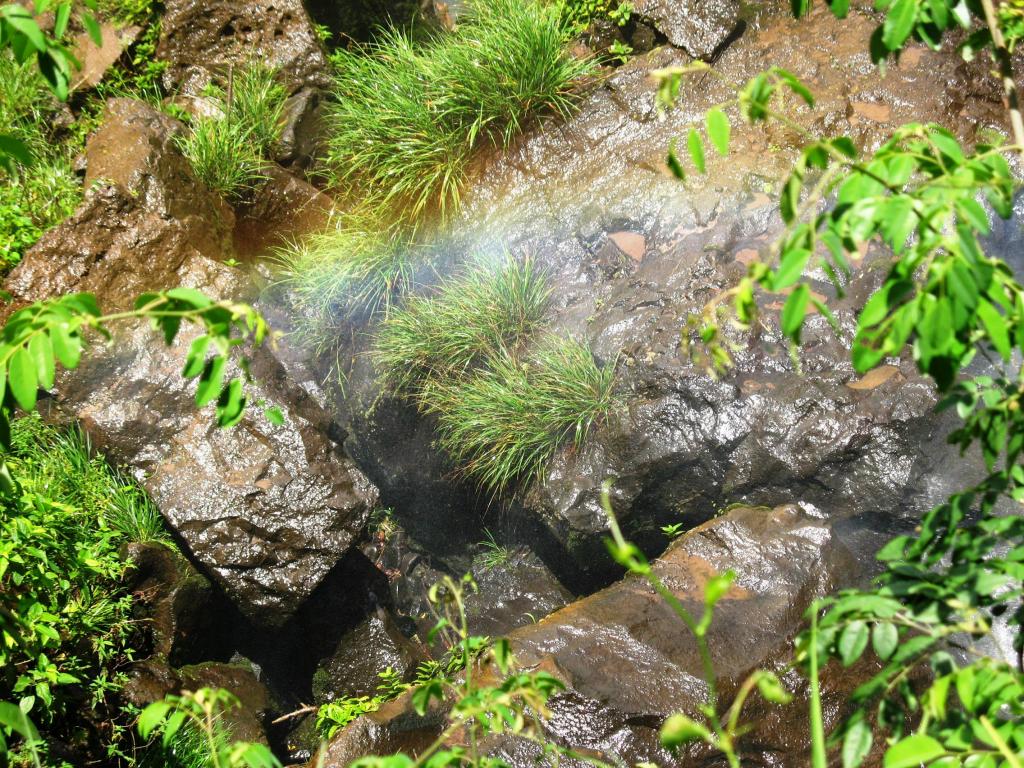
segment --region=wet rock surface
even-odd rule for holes
[[[830,302],[842,326],[837,337],[817,315],[809,320],[797,370],[776,330],[781,301],[765,300],[759,338],[734,335],[736,368],[718,381],[680,348],[680,333],[690,316],[742,277],[751,258],[766,251],[782,225],[774,211],[774,187],[793,159],[798,137],[777,127],[734,127],[730,158],[713,162],[709,175],[681,184],[664,171],[668,143],[702,121],[705,110],[734,96],[729,84],[700,75],[685,85],[681,105],[659,121],[649,71],[690,60],[683,52],[667,47],[629,61],[583,99],[577,117],[532,134],[509,152],[485,162],[465,194],[465,209],[437,269],[445,274],[461,256],[511,251],[534,256],[547,271],[553,288],[550,321],[554,332],[588,341],[599,363],[615,364],[624,408],[593,432],[581,450],[564,450],[543,481],[503,512],[526,528],[537,523],[546,533],[530,532],[534,549],[576,593],[609,583],[617,572],[602,543],[608,527],[599,503],[600,484],[615,477],[614,497],[626,535],[656,555],[665,545],[661,525],[695,526],[733,503],[774,505],[796,499],[819,505],[834,520],[867,520],[862,542],[866,553],[895,528],[916,517],[956,483],[967,483],[980,467],[973,458],[948,466],[943,441],[948,425],[933,414],[934,395],[908,361],[894,360],[872,378],[859,380],[850,366],[847,347],[857,309],[880,281],[884,255],[871,252],[859,261],[846,299]],[[860,145],[873,146],[887,128],[905,121],[941,120],[967,137],[1000,119],[998,94],[974,85],[983,79],[955,55],[913,47],[882,78],[868,59],[868,41],[877,20],[859,13],[840,23],[822,7],[800,22],[788,17],[783,3],[769,3],[715,61],[725,80],[741,84],[772,62],[804,78],[819,99],[816,110],[794,106],[794,117],[811,131],[831,135],[847,131]],[[440,557],[481,539],[478,519],[489,502],[458,482],[450,464],[433,448],[434,428],[411,407],[384,394],[364,350],[373,328],[355,339],[344,399],[338,403],[348,435],[345,445],[422,549]],[[815,293],[831,296],[823,274],[814,274]],[[885,116],[856,104],[889,104]],[[963,94],[962,103],[946,104],[944,93]]]
[[[279,625],[291,615],[356,541],[376,500],[376,491],[327,433],[334,421],[288,378],[270,345],[255,351],[253,368],[260,383],[250,389],[251,402],[280,406],[286,417],[284,425],[272,425],[257,406],[250,408],[242,422],[230,431],[216,428],[211,408],[198,412],[194,403],[195,384],[179,376],[190,344],[199,331],[185,327],[172,347],[164,347],[148,325],[122,328],[113,344],[95,346],[76,371],[63,373],[53,394],[59,412],[82,422],[98,445],[140,478],[188,552],[247,615],[269,625]],[[218,262],[232,255],[233,212],[199,183],[173,143],[182,125],[140,102],[119,98],[108,103],[105,124],[89,143],[87,181],[103,179],[106,184],[92,191],[76,215],[47,234],[9,277],[5,285],[19,303],[75,291],[92,291],[105,311],[129,308],[139,292],[183,286],[201,289],[214,299],[252,300],[257,290],[247,274]],[[314,199],[318,193],[279,169],[266,195],[278,198],[245,214],[287,220],[292,231],[313,226],[303,193]]]
[[[674,711],[695,712],[707,695],[695,642],[683,623],[645,581],[631,577],[508,635],[522,668],[548,671],[565,682],[569,690],[550,701],[551,716],[544,725],[548,737],[601,759],[629,764],[654,760],[660,765],[693,765],[702,759],[697,752],[673,758],[659,746],[657,732],[665,717]],[[788,505],[775,508],[740,507],[685,534],[655,563],[655,572],[690,612],[702,613],[704,588],[711,577],[732,569],[738,576],[727,596],[719,603],[708,639],[718,677],[722,704],[726,706],[749,673],[759,668],[776,668],[788,654],[791,639],[800,626],[803,611],[812,600],[843,583],[853,557],[833,536],[822,514],[813,508]],[[350,724],[324,751],[324,766],[345,766],[355,755],[404,750],[413,753],[427,744],[442,713],[434,712],[420,719],[409,710],[408,701],[398,700],[389,707]],[[765,711],[765,720],[743,740],[744,765],[806,765],[806,718],[797,715],[788,727]],[[538,756],[532,744],[512,741],[492,742],[490,750],[516,767],[530,765]],[[836,719],[840,704],[862,671],[836,675],[828,694],[828,717]]]
[[[293,92],[308,86],[325,86],[329,82],[324,51],[304,6],[299,0],[251,0],[241,3],[224,0],[169,0],[165,5],[157,56],[171,64],[163,77],[169,90],[182,85],[197,92],[211,76],[226,77],[230,67],[239,67],[254,59],[280,70],[282,79]]]
[[[721,2],[707,2],[703,0],[640,0],[632,5],[633,13],[663,35],[671,45],[682,49],[695,58],[710,59],[737,30],[740,19],[740,0],[725,0]]]

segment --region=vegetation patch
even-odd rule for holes
[[[0,274],[5,273],[18,263],[26,251],[50,228],[71,214],[81,198],[80,184],[72,169],[73,147],[54,142],[50,129],[57,111],[58,105],[34,63],[18,64],[10,53],[2,52],[0,56],[0,135],[10,136],[22,142],[32,155],[32,163],[28,165],[13,163],[6,169],[0,168]]]
[[[460,279],[445,286],[435,295],[409,297],[400,309],[395,310],[380,328],[375,349],[376,360],[395,391],[418,395],[429,389],[430,382],[460,377],[482,363],[502,353],[512,354],[519,344],[540,326],[549,292],[542,275],[531,260],[520,265],[510,259],[498,270],[482,265],[473,267]]]
[[[19,478],[20,495],[12,498],[0,497],[0,662],[0,700],[29,702],[31,718],[61,741],[73,744],[81,735],[83,708],[111,713],[109,697],[120,688],[120,667],[131,659],[135,625],[131,612],[131,598],[121,584],[129,565],[119,554],[120,545],[128,541],[167,540],[162,518],[142,490],[91,452],[88,442],[79,431],[65,433],[46,425],[34,414],[12,421],[12,448],[6,458],[9,469]]]
[[[540,329],[549,291],[543,278],[529,260],[520,265],[510,260],[498,271],[476,266],[461,277],[445,283],[434,296],[412,298],[389,315],[381,325],[373,353],[393,391],[414,397],[421,411],[437,416],[439,443],[464,474],[495,495],[521,482],[538,480],[552,457],[567,441],[579,447],[592,425],[611,414],[618,400],[613,392],[614,366],[599,367],[586,344],[549,335],[530,351],[526,343]]]
[[[228,89],[212,88],[211,93],[218,103],[220,114],[194,118],[191,122],[191,130],[179,138],[177,143],[198,177],[208,188],[230,201],[240,200],[258,187],[265,179],[262,169],[280,135],[284,105],[287,95],[285,88],[275,81],[275,70],[258,63],[249,63],[230,79]]]
[[[574,103],[572,87],[595,67],[592,61],[572,57],[565,48],[571,33],[557,6],[517,0],[474,1],[454,32],[440,33],[422,43],[399,31],[384,32],[374,43],[350,50],[341,49],[332,56],[337,70],[327,171],[333,183],[355,185],[359,197],[368,197],[390,216],[411,221],[429,210],[446,214],[459,204],[459,191],[474,149],[482,145],[505,146],[543,112],[566,114]]]

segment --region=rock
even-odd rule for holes
[[[117,27],[109,23],[105,23],[100,26],[101,44],[97,46],[90,36],[83,32],[75,37],[72,52],[81,63],[81,69],[76,71],[71,84],[71,90],[79,90],[95,88],[102,80],[108,69],[119,59],[122,54],[135,40],[141,30],[138,26]]]
[[[547,738],[616,765],[649,762],[669,766],[700,764],[695,750],[675,758],[659,746],[657,732],[667,715],[679,711],[696,716],[706,696],[701,659],[693,636],[667,603],[642,579],[631,577],[510,634],[509,638],[521,668],[555,673],[569,688],[548,702],[551,716],[543,722]],[[655,572],[691,613],[702,614],[704,588],[712,576],[733,570],[737,579],[717,607],[708,638],[718,682],[721,708],[727,706],[744,680],[757,668],[782,670],[805,607],[843,581],[851,563],[850,553],[835,540],[818,511],[789,504],[778,508],[738,508],[680,537],[654,565]],[[414,750],[429,742],[428,733],[437,733],[443,710],[417,719],[406,700],[397,700],[390,708],[359,719],[341,732],[323,751],[324,768],[340,768],[359,755]],[[759,724],[740,744],[744,765],[806,765],[807,759],[806,699],[795,702],[790,720],[777,717]],[[532,744],[511,739],[491,742],[490,753],[517,768],[533,765],[538,753]],[[827,728],[839,718],[842,705],[864,670],[836,677],[826,691]]]
[[[407,681],[413,677],[416,666],[428,658],[422,649],[404,636],[386,610],[378,609],[342,637],[332,655],[323,661],[313,678],[313,700],[320,704],[344,697],[359,696],[374,696],[381,682],[379,673],[391,669],[400,680]]]
[[[75,291],[88,291],[103,295],[107,310],[130,308],[139,293],[159,285],[170,286],[182,281],[190,258],[217,259],[230,255],[230,241],[234,218],[230,208],[197,180],[189,165],[174,146],[174,137],[184,128],[180,123],[137,100],[115,98],[107,102],[103,126],[91,137],[87,146],[86,197],[73,216],[44,235],[9,276],[5,286],[19,304]]]
[[[328,435],[334,421],[287,374],[269,346],[256,351],[252,369],[261,382],[250,390],[251,402],[280,406],[287,416],[283,426],[272,425],[255,405],[235,429],[219,430],[208,411],[198,412],[194,404],[195,385],[179,375],[196,328],[184,328],[173,346],[165,348],[149,327],[140,324],[120,330],[115,344],[94,347],[75,372],[63,372],[53,394],[59,412],[81,421],[96,443],[138,476],[193,558],[212,576],[247,616],[268,624],[284,623],[359,538],[377,492]],[[106,124],[88,144],[89,178],[110,180],[92,191],[76,215],[48,233],[9,277],[6,286],[20,303],[82,289],[94,292],[105,311],[128,308],[140,292],[184,285],[200,289],[216,299],[251,300],[256,290],[246,274],[216,261],[230,255],[230,210],[201,186],[172,143],[180,124],[135,100],[113,100],[108,104]]]
[[[285,104],[281,135],[275,147],[275,160],[288,168],[296,170],[305,170],[321,155],[323,150],[325,121],[324,92],[315,88],[304,88],[289,97]]]
[[[633,4],[632,14],[649,24],[673,45],[684,50],[693,57],[706,60],[711,58],[728,39],[737,27],[741,3],[737,0],[639,0]]]
[[[161,21],[161,34],[156,56],[170,65],[164,75],[165,85],[170,91],[187,82],[202,82],[195,69],[204,70],[211,75],[224,78],[231,66],[239,67],[254,59],[280,69],[282,80],[292,92],[308,86],[327,86],[329,81],[325,54],[308,14],[300,0],[250,0],[240,3],[223,0],[168,0]]]
[[[222,717],[234,740],[261,743],[267,742],[263,721],[271,708],[270,694],[248,663],[204,663],[183,667],[177,671],[183,689],[194,691],[202,687],[226,689],[238,699],[240,706],[224,710]]]
[[[251,200],[239,206],[234,235],[235,251],[245,259],[264,254],[268,249],[325,227],[334,208],[333,200],[309,184],[295,177],[277,165],[270,165],[266,172],[269,179],[254,194]]]
[[[251,401],[279,404],[285,412],[285,424],[272,425],[256,406],[251,408],[238,426],[224,430],[217,428],[209,411],[197,411],[194,404],[195,382],[187,382],[178,375],[195,332],[185,328],[171,348],[162,347],[147,325],[120,335],[115,345],[95,350],[77,371],[62,377],[55,393],[61,409],[79,419],[101,448],[132,469],[191,553],[220,584],[243,612],[262,623],[279,624],[295,611],[357,539],[376,500],[376,490],[291,398],[286,380],[253,385],[249,394]],[[187,276],[195,276],[199,269],[192,263]]]

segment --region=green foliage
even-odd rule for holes
[[[0,628],[3,640],[0,644],[0,699],[26,698],[34,720],[46,724],[83,699],[96,706],[116,687],[116,665],[131,654],[132,621],[130,600],[120,583],[128,564],[118,555],[121,543],[133,540],[166,540],[167,534],[158,513],[140,489],[93,454],[81,432],[62,433],[33,415],[13,420],[6,458],[8,469],[19,477],[20,495],[0,501]]]
[[[582,35],[595,20],[606,19],[621,27],[629,22],[633,9],[631,2],[617,2],[613,0],[564,0],[561,5],[563,18],[574,35]]]
[[[483,264],[473,266],[460,277],[444,282],[434,295],[408,297],[402,306],[392,311],[381,325],[374,345],[374,358],[388,383],[398,392],[429,398],[431,383],[461,376],[501,354],[513,354],[521,343],[540,327],[549,293],[544,277],[530,259],[519,264],[509,257],[497,268]]]
[[[567,113],[573,104],[572,86],[592,69],[593,63],[571,57],[564,48],[569,33],[556,7],[531,1],[499,0],[472,3],[454,31],[419,43],[400,31],[383,32],[373,44],[352,50],[340,49],[332,55],[337,72],[327,161],[333,183],[355,184],[358,196],[366,198],[388,219],[410,222],[429,210],[449,214],[459,203],[459,191],[474,149],[483,144],[505,146],[543,112]]]
[[[177,138],[178,145],[199,178],[210,189],[230,201],[241,200],[258,188],[265,179],[263,167],[280,135],[286,91],[275,79],[276,70],[254,62],[241,68],[230,77],[227,92],[214,87],[212,94],[219,102],[222,114],[193,118],[190,132]]]
[[[576,341],[551,336],[542,340],[524,361],[503,353],[491,359],[487,366],[461,378],[434,382],[421,399],[421,407],[437,416],[438,443],[463,472],[494,494],[505,490],[517,483],[540,480],[550,460],[565,443],[580,447],[593,424],[610,417],[618,402],[613,392],[614,366],[598,367],[588,347]]]
[[[33,245],[46,230],[72,213],[81,196],[80,185],[72,170],[72,148],[53,143],[49,127],[56,110],[56,103],[46,83],[32,64],[19,64],[12,55],[0,51],[0,133],[17,139],[28,154],[27,163],[8,161],[6,169],[0,167],[0,273],[5,272],[18,263],[26,250]]]
[[[477,563],[485,569],[489,570],[506,565],[510,561],[511,555],[509,548],[498,543],[493,534],[489,529],[484,529],[485,539],[479,543],[483,550],[473,561]]]
[[[797,659],[811,678],[811,728],[814,768],[825,768],[828,747],[839,748],[844,768],[860,766],[880,733],[888,739],[884,766],[1020,766],[1024,755],[1022,715],[1024,624],[1024,520],[1016,511],[1000,512],[1000,504],[1024,502],[1024,430],[1020,415],[1024,313],[1024,291],[1005,262],[985,255],[982,245],[990,230],[988,205],[995,214],[1009,219],[1018,185],[1006,156],[1024,153],[1024,135],[1007,47],[1018,39],[1016,3],[997,10],[990,1],[962,2],[898,0],[876,4],[888,12],[873,41],[876,59],[900,50],[911,35],[935,45],[952,22],[970,28],[973,14],[984,19],[985,27],[969,36],[960,49],[968,56],[990,46],[1005,87],[1015,145],[965,147],[941,125],[904,124],[876,150],[863,157],[849,137],[810,140],[781,189],[780,212],[787,228],[773,246],[778,264],[752,263],[746,278],[722,298],[731,298],[738,323],[751,326],[757,312],[754,291],[789,292],[780,320],[782,333],[797,345],[810,304],[831,320],[831,313],[800,278],[812,262],[822,269],[842,297],[852,256],[872,240],[892,253],[887,275],[860,311],[852,352],[853,367],[862,374],[890,358],[909,352],[921,373],[930,377],[944,398],[939,408],[955,408],[964,423],[949,438],[964,451],[978,447],[991,474],[977,486],[957,493],[925,515],[915,535],[894,538],[877,555],[886,568],[871,589],[850,590],[811,606],[809,629],[798,638]],[[831,657],[848,667],[870,652],[882,668],[851,695],[852,712],[827,744],[821,721],[819,671]],[[776,119],[796,128],[773,108],[773,99],[784,86],[813,106],[811,93],[790,74],[775,70],[753,79],[739,95],[740,112],[750,121]],[[1009,623],[1018,657],[1017,668],[969,653],[960,661],[950,654],[950,638],[984,638],[999,615]],[[710,363],[720,371],[732,363],[718,326],[717,299],[705,313],[700,340],[711,348]],[[980,354],[993,373],[969,376],[969,367]],[[675,73],[667,73],[662,87],[670,97],[679,91]],[[793,3],[798,14],[809,9],[810,0]],[[843,16],[847,4],[832,1],[832,10]]]
[[[277,250],[274,257],[282,269],[281,285],[288,290],[298,318],[300,336],[319,350],[330,346],[353,315],[372,313],[378,309],[390,307],[393,298],[406,292],[412,281],[413,272],[419,261],[417,249],[400,231],[378,229],[363,213],[338,214],[329,229]]]
[[[281,764],[266,745],[239,741],[232,741],[222,722],[224,712],[239,706],[240,702],[227,690],[202,688],[194,692],[185,692],[179,696],[170,695],[146,707],[138,717],[139,734],[146,740],[159,733],[164,748],[171,747],[182,734],[197,733],[204,741],[209,760],[206,764],[209,768],[280,768]]]

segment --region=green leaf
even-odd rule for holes
[[[43,52],[47,50],[47,42],[43,33],[30,12],[20,5],[12,4],[0,7],[0,12],[13,29],[25,37],[36,51]]]
[[[705,119],[707,132],[711,142],[720,156],[724,157],[728,155],[731,127],[729,120],[723,111],[718,108],[714,108],[707,113]]]
[[[785,252],[782,256],[779,266],[770,276],[771,290],[778,291],[793,285],[802,275],[807,263],[811,256],[811,251],[804,248],[797,248]]]
[[[872,629],[872,645],[875,653],[881,660],[888,660],[895,651],[899,641],[899,634],[896,626],[889,622],[877,622]]]
[[[233,378],[219,395],[216,411],[218,425],[223,428],[231,427],[239,422],[244,412],[245,402],[243,381],[239,378]]]
[[[946,754],[945,748],[934,738],[921,734],[914,734],[896,743],[887,750],[884,757],[884,768],[918,768],[919,766]]]
[[[702,139],[699,134],[695,129],[690,129],[687,140],[688,150],[694,166],[700,174],[705,174],[705,152]]]
[[[169,702],[162,700],[152,703],[143,709],[138,718],[137,724],[137,728],[140,734],[144,739],[148,739],[153,732],[157,728],[162,724],[169,712],[172,706]]]
[[[31,411],[35,408],[37,396],[37,375],[35,361],[32,355],[24,347],[20,347],[15,350],[10,360],[8,376],[11,390],[18,404],[26,411]]]
[[[919,0],[895,0],[888,12],[882,28],[882,42],[889,51],[895,51],[901,48],[911,33],[917,18]]]
[[[774,673],[762,670],[757,673],[757,683],[758,689],[762,697],[768,702],[781,705],[789,704],[793,697],[782,685],[779,679]]]
[[[792,91],[803,99],[808,106],[813,107],[816,102],[812,93],[802,81],[794,74],[780,67],[774,67],[772,70],[777,76],[781,78]]]
[[[662,745],[669,749],[674,749],[691,742],[699,740],[710,741],[711,735],[707,728],[684,715],[678,713],[672,715],[666,720],[661,729],[660,738]]]
[[[194,339],[187,354],[185,363],[182,372],[182,376],[187,379],[194,378],[200,374],[204,367],[207,350],[211,341],[211,337],[205,334]]]
[[[102,47],[102,33],[101,28],[95,17],[90,13],[83,13],[81,19],[84,26],[92,42],[98,47]]]
[[[989,302],[982,300],[977,308],[977,312],[984,326],[989,340],[1005,361],[1009,360],[1012,352],[1012,348],[1009,337],[1009,328],[1006,320]]]
[[[968,224],[983,235],[987,235],[990,231],[990,226],[988,217],[984,209],[976,200],[969,198],[962,198],[956,202],[956,208],[958,216],[961,220]]]
[[[284,416],[280,408],[276,406],[265,408],[264,414],[268,421],[275,426],[280,426],[284,424]]]
[[[29,340],[28,349],[35,363],[38,383],[41,388],[48,390],[53,387],[55,379],[55,362],[53,349],[48,336],[42,332],[38,332]]]
[[[55,21],[53,31],[54,38],[61,38],[66,30],[70,18],[71,6],[71,2],[62,2],[57,7],[55,14]]]
[[[686,177],[685,171],[676,154],[676,141],[674,138],[670,141],[666,161],[666,163],[671,173],[680,181],[685,181]]]
[[[722,597],[727,593],[735,579],[735,573],[730,570],[722,574],[718,574],[710,578],[705,585],[704,596],[704,600],[706,608],[713,608]]]
[[[804,320],[810,295],[810,289],[806,284],[802,283],[794,289],[785,303],[781,316],[781,328],[785,336],[792,339],[795,343],[799,343],[800,333]]]
[[[211,299],[201,292],[195,289],[184,287],[176,287],[165,292],[165,295],[169,298],[189,304],[192,308],[199,309],[210,306],[213,303]]]
[[[208,359],[204,367],[197,388],[195,400],[197,407],[202,407],[216,399],[220,393],[226,366],[226,357],[219,355]]]
[[[848,15],[850,5],[849,0],[827,0],[831,11],[836,18],[843,19]]]
[[[873,736],[870,728],[862,717],[852,722],[844,734],[842,748],[842,760],[843,768],[858,768],[869,752],[873,741]]]
[[[864,621],[856,620],[845,627],[841,633],[837,642],[837,649],[841,660],[844,666],[850,666],[860,657],[867,646],[869,638],[868,626]]]
[[[0,163],[9,168],[10,164],[1,162],[5,159],[9,158],[24,166],[30,165],[32,161],[32,156],[27,146],[20,140],[12,136],[4,134],[0,134]]]
[[[77,333],[71,333],[67,325],[62,323],[57,323],[51,327],[50,332],[52,347],[57,359],[66,368],[70,370],[75,369],[80,361],[82,347],[81,337]]]
[[[807,14],[811,7],[811,0],[791,0],[791,5],[793,16],[796,18],[801,18]]]

